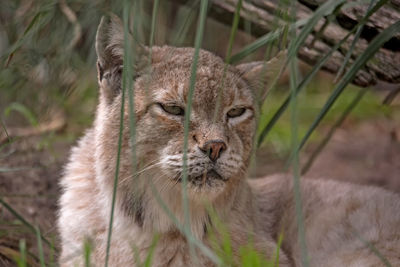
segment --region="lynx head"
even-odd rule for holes
[[[127,88],[123,101],[125,101],[119,188],[130,199],[133,189],[143,196],[148,188],[156,189],[165,198],[181,200],[180,192],[184,173],[185,126],[185,116],[190,112],[187,135],[187,189],[190,199],[194,201],[206,198],[212,201],[222,195],[228,195],[243,178],[249,163],[256,126],[258,107],[263,92],[259,93],[254,90],[260,78],[266,81],[279,66],[275,62],[264,71],[264,76],[260,77],[263,64],[246,64],[238,66],[226,66],[223,60],[209,52],[201,50],[199,56],[193,97],[189,93],[191,72],[194,49],[163,46],[150,48],[138,45],[136,49],[127,48],[135,55],[134,75],[131,88]],[[118,18],[111,16],[102,19],[97,34],[96,49],[98,57],[98,76],[100,88],[100,103],[97,116],[96,128],[99,147],[97,149],[97,173],[108,185],[112,185],[115,173],[122,99],[122,68],[124,63],[124,34],[122,25]],[[129,90],[131,90],[134,104],[133,112],[134,118],[130,116]],[[130,127],[134,122],[135,128],[134,139],[130,138]],[[192,102],[189,110],[190,97]]]

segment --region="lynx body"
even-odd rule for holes
[[[181,226],[186,222],[182,197],[184,130],[184,114],[187,106],[190,74],[194,50],[190,48],[152,47],[151,66],[145,66],[149,61],[149,49],[143,46],[136,51],[140,57],[135,67],[134,91],[135,139],[130,139],[129,97],[122,98],[123,30],[117,18],[111,17],[102,20],[98,30],[96,44],[100,98],[94,124],[73,150],[61,182],[63,193],[60,202],[59,226],[62,242],[61,266],[83,265],[83,246],[86,241],[92,244],[91,263],[97,266],[104,265],[105,259],[114,181],[116,170],[121,103],[125,101],[120,167],[109,260],[109,266],[123,266],[140,265],[150,251],[156,234],[158,236],[152,259],[152,266],[215,266],[204,250],[194,245],[195,257],[191,256],[189,242],[166,212],[167,207]],[[210,218],[209,209],[213,211],[228,231],[235,261],[239,259],[240,249],[249,244],[268,259],[274,259],[279,235],[284,234],[279,259],[279,266],[302,266],[291,178],[279,175],[256,180],[246,180],[246,173],[251,156],[260,100],[265,93],[256,90],[263,64],[249,64],[225,67],[223,60],[209,52],[200,50],[188,135],[187,168],[187,192],[191,235],[210,249],[214,248],[210,232],[218,233]],[[382,260],[365,244],[370,243],[394,266],[400,266],[400,196],[382,189],[328,181],[304,179],[301,184],[306,241],[310,266],[383,266]],[[268,63],[266,74],[262,80],[268,81],[279,66],[279,59]]]

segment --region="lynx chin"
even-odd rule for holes
[[[188,48],[140,46],[132,51],[137,58],[132,79],[134,98],[135,140],[130,139],[129,97],[122,98],[122,75],[124,51],[124,31],[119,19],[112,15],[102,18],[97,32],[96,43],[98,78],[100,93],[95,122],[73,149],[61,181],[63,192],[60,201],[58,225],[61,236],[62,253],[59,262],[61,266],[84,266],[84,242],[91,242],[91,262],[95,266],[103,266],[105,261],[119,138],[121,105],[125,103],[120,166],[109,259],[109,266],[140,266],[155,243],[151,266],[216,266],[205,250],[221,256],[225,238],[229,238],[233,258],[229,265],[240,265],[240,250],[249,246],[267,260],[276,261],[277,241],[282,235],[283,241],[279,250],[279,266],[302,266],[293,195],[292,177],[283,175],[277,175],[254,180],[246,179],[259,113],[259,106],[265,95],[264,91],[281,67],[283,61],[279,56],[265,64],[258,62],[226,67],[222,59],[204,50],[200,51],[189,126],[187,158],[187,184],[183,191],[184,119],[188,100],[190,74],[194,49]],[[363,186],[324,180],[312,180],[303,179],[301,185],[306,244],[310,266],[384,266],[383,257],[393,266],[400,266],[400,195],[375,187]],[[186,223],[181,191],[187,192],[189,216],[189,224]],[[186,238],[177,225],[190,225],[191,239]],[[198,240],[193,248],[190,240]]]

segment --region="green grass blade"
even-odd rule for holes
[[[189,13],[188,15],[183,23],[181,21],[178,25],[179,29],[175,31],[174,37],[172,39],[172,44],[176,45],[177,46],[181,45],[189,30],[191,25],[193,22],[195,18],[197,9],[197,6],[200,1],[201,0],[194,0],[190,5],[189,3],[190,9]]]
[[[8,168],[0,167],[0,173],[3,172],[8,172],[21,171],[33,169],[34,168],[19,167],[21,168]]]
[[[272,22],[272,27],[273,27],[275,31],[279,26],[279,20],[282,19],[287,22],[292,21],[289,10],[290,5],[290,1],[288,0],[284,0],[282,1],[278,1],[278,5],[274,13],[274,18]],[[274,44],[275,43],[279,50],[284,50],[287,46],[288,40],[289,24],[285,24],[283,29],[280,40],[279,39],[274,42],[269,44],[267,47],[264,58],[266,61],[271,59],[272,51]]]
[[[158,14],[159,0],[154,0],[152,12],[151,29],[149,40],[149,44],[150,50],[154,43],[154,39],[155,29],[157,14]],[[150,58],[151,60],[151,55]]]
[[[385,105],[389,106],[400,92],[400,86],[398,86],[398,87],[391,91],[389,93],[384,99],[382,103],[384,105]],[[1,148],[0,150],[1,152]]]
[[[5,124],[2,119],[0,119],[0,123],[5,134],[7,138],[7,143],[10,143],[12,139],[9,135],[9,134],[5,125]],[[0,146],[0,150],[1,152],[1,148]]]
[[[212,251],[200,241],[195,238],[191,233],[192,232],[186,232],[186,231],[185,227],[181,225],[176,217],[173,213],[167,206],[160,196],[153,184],[151,184],[151,186],[152,192],[156,200],[160,206],[167,215],[169,217],[180,232],[180,233],[184,234],[187,239],[192,243],[206,256],[218,266],[222,265],[221,264],[221,260],[215,255],[213,251]]]
[[[127,76],[126,70],[127,66],[131,63],[124,61],[123,72],[123,78],[121,102],[120,119],[120,124],[118,140],[118,144],[116,165],[114,181],[113,186],[111,209],[110,218],[107,237],[106,253],[105,262],[105,267],[109,266],[108,265],[110,251],[110,247],[112,235],[112,231],[114,215],[115,204],[116,200],[117,188],[119,177],[119,171],[121,152],[122,140],[123,136],[124,120],[125,100],[125,96],[127,87],[126,81],[127,79],[126,74]],[[123,20],[124,26],[127,26],[127,22],[130,12],[130,5],[128,0],[124,1]],[[128,32],[128,28],[124,27],[124,44],[125,46],[129,39]],[[124,60],[126,55],[128,49],[124,49]],[[127,46],[124,47],[127,48]]]
[[[149,15],[145,12],[144,5],[145,0],[137,0],[135,1],[131,1],[131,4],[134,6],[133,11],[134,9],[133,20],[133,30],[132,32],[135,37],[136,40],[140,43],[144,43],[145,39],[145,35],[144,30],[145,26],[147,26],[148,16]],[[131,13],[130,16],[131,18]],[[128,30],[129,32],[129,27]]]
[[[114,214],[114,210],[116,198],[116,191],[118,183],[119,174],[120,158],[121,150],[122,138],[123,122],[124,112],[123,114],[124,106],[124,102],[123,100],[121,104],[120,125],[120,130],[118,141],[118,149],[117,156],[116,171],[114,179],[112,205],[110,217],[108,233],[107,240],[106,252],[105,265],[107,267],[108,263],[110,247],[112,232],[113,218]],[[122,99],[126,98],[125,97],[125,88],[123,88],[122,91]]]
[[[346,0],[330,0],[319,7],[313,14],[310,18],[300,20],[289,26],[289,31],[304,26],[299,34],[294,41],[291,51],[289,51],[288,58],[289,59],[295,55],[307,37],[311,32],[319,20],[323,17],[331,13],[338,5],[342,4]],[[243,49],[238,53],[232,57],[230,63],[232,64],[237,62],[253,52],[264,45],[268,43],[277,39],[281,34],[284,28],[283,26],[279,29],[271,32],[258,39],[254,42]]]
[[[84,257],[85,267],[90,267],[91,265],[90,260],[92,249],[91,243],[87,241],[84,244]]]
[[[152,59],[152,48],[154,44],[154,38],[155,32],[156,20],[158,12],[159,4],[159,0],[155,0],[153,4],[152,14],[151,23],[151,28],[149,40],[149,51],[148,62],[148,66],[151,67]],[[147,93],[150,85],[150,84],[148,81],[146,91]],[[149,75],[151,71],[151,68],[149,68]]]
[[[310,168],[317,157],[329,141],[338,127],[340,127],[344,121],[361,100],[369,88],[367,87],[362,89],[361,89],[351,102],[346,108],[341,115],[337,121],[333,124],[329,130],[329,132],[325,135],[323,140],[319,143],[317,147],[312,154],[305,165],[302,170],[302,174],[305,174],[309,169]]]
[[[187,159],[188,141],[188,137],[190,118],[191,111],[196,79],[197,64],[204,30],[204,26],[206,17],[207,5],[208,0],[201,0],[201,8],[196,35],[195,45],[195,49],[192,62],[190,82],[189,83],[189,91],[185,113],[184,124],[184,141],[183,172],[183,191],[186,192],[187,182]],[[187,204],[187,196],[188,195],[184,194],[184,204],[186,216],[185,217],[186,223],[190,222],[189,221],[189,212]]]
[[[51,239],[50,249],[49,254],[49,266],[56,266],[55,259],[55,245],[54,247],[55,241],[55,237],[54,235]]]
[[[351,55],[352,55],[355,45],[358,41],[362,31],[365,24],[365,22],[359,25],[352,42],[350,48],[347,52],[345,56],[344,60],[339,70],[336,75],[335,79],[333,80],[337,81],[344,71],[345,67],[346,67]],[[367,13],[371,10],[376,0],[371,0],[369,5],[368,8]]]
[[[224,87],[226,75],[227,70],[231,55],[234,40],[236,35],[239,22],[240,18],[240,12],[242,5],[242,0],[239,0],[236,6],[230,34],[228,45],[228,47],[225,59],[225,64],[223,72],[222,81],[220,81],[220,85],[218,88],[218,93],[217,98],[216,105],[213,118],[213,123],[216,121],[218,114],[220,110],[220,106],[222,98],[222,91]]]
[[[331,14],[327,15],[324,23],[320,28],[314,35],[314,37],[312,41],[311,42],[310,47],[314,47],[315,42],[319,39],[320,39],[325,30],[330,23],[336,19],[336,17],[341,9],[345,4],[343,3],[339,5],[335,7],[335,9]]]
[[[26,255],[26,243],[24,239],[23,239],[19,241],[19,248],[21,257],[17,259],[17,263],[18,267],[25,267],[27,266]]]
[[[294,43],[291,49],[289,50],[288,55],[288,59],[289,59],[296,55],[300,47],[301,47],[308,36],[314,28],[317,23],[325,16],[331,14],[335,9],[338,6],[345,2],[345,0],[331,0],[326,2],[314,11],[312,16],[308,19],[307,23],[302,29],[299,35],[294,39]]]
[[[210,246],[217,254],[220,258],[222,262],[222,266],[234,266],[234,254],[232,246],[232,241],[227,227],[221,220],[218,216],[216,211],[212,207],[211,205],[207,205],[206,209],[209,216],[209,222],[207,226],[207,234]]]
[[[297,148],[298,144],[298,116],[297,95],[295,91],[297,87],[298,75],[299,75],[297,59],[298,58],[294,57],[289,61],[290,73],[290,80],[291,96],[290,100],[291,112],[291,127],[292,139],[291,139],[293,155],[292,167],[294,184],[293,187],[294,191],[295,207],[296,217],[298,229],[298,240],[300,245],[302,266],[306,267],[309,266],[307,248],[305,239],[305,235],[304,218],[302,210],[302,202],[300,188],[299,156]]]
[[[195,44],[195,49],[193,57],[189,87],[189,91],[187,99],[184,121],[184,133],[183,156],[183,168],[182,191],[182,198],[184,210],[184,214],[185,220],[184,227],[186,228],[185,232],[190,233],[190,214],[188,202],[187,189],[187,182],[188,178],[187,171],[187,162],[188,140],[190,117],[195,86],[196,79],[197,65],[199,56],[200,48],[202,42],[206,17],[207,12],[208,0],[202,0],[200,7],[200,14],[196,33]],[[190,246],[191,250],[191,254],[194,255],[194,251],[192,249],[191,241],[189,241]]]
[[[282,231],[279,235],[277,243],[276,253],[275,260],[273,266],[275,266],[279,267],[279,263],[280,251],[282,246],[283,238],[284,237]]]
[[[231,57],[231,58],[229,62],[230,64],[234,64],[236,63],[247,56],[253,53],[253,52],[267,44],[268,44],[276,40],[280,37],[286,26],[283,26],[278,29],[274,31],[270,32],[254,41],[254,42],[246,46],[240,51]],[[289,30],[293,28],[298,28],[304,25],[308,22],[308,19],[302,19],[291,25],[290,24]]]
[[[154,256],[154,252],[159,239],[159,237],[157,234],[153,239],[153,240],[150,247],[144,263],[144,267],[151,267],[152,265],[152,260]]]
[[[15,210],[5,201],[0,196],[0,204],[2,204],[9,212],[26,226],[31,232],[36,234],[37,232],[35,227],[30,223],[20,214]],[[41,235],[41,238],[47,245],[51,246],[51,244],[45,237]]]
[[[130,11],[131,7],[128,0],[123,11],[124,37],[124,56],[123,63],[124,61],[122,78],[123,86],[128,93],[128,98],[129,104],[128,108],[129,114],[129,123],[130,143],[132,144],[136,144],[136,118],[134,110],[135,105],[134,90],[134,85],[132,77],[136,76],[135,75],[133,66],[135,65],[137,55],[131,51],[138,51],[138,46],[139,44],[134,37],[134,41],[131,44],[131,39],[129,33],[129,23]],[[133,9],[134,14],[133,25],[133,32],[139,32],[138,25],[141,25],[140,21],[141,17],[137,14],[142,10],[138,6],[138,2],[135,2]],[[136,173],[137,164],[136,151],[136,145],[131,145],[131,155],[132,173]]]
[[[149,41],[149,47],[148,60],[147,65],[148,63],[148,68],[147,75],[151,76],[149,75],[151,75],[152,66],[151,68],[152,62],[153,49],[155,34],[156,24],[156,20],[158,12],[159,6],[159,0],[155,0],[153,4],[151,22],[150,32]],[[148,94],[149,93],[150,81],[149,79],[146,83],[146,94]]]
[[[142,261],[140,257],[139,249],[134,245],[132,247],[134,258],[134,260],[135,266],[139,267],[143,267],[143,265]]]
[[[32,112],[24,105],[20,103],[14,102],[15,103],[11,103],[4,111],[4,116],[8,117],[11,111],[15,111],[19,113],[25,117],[32,126],[37,126],[38,124],[38,122],[36,118]]]
[[[347,85],[352,81],[359,70],[365,65],[368,60],[374,56],[374,55],[384,43],[388,41],[392,36],[400,31],[400,21],[396,22],[387,28],[374,38],[370,44],[362,54],[356,59],[354,63],[338,84],[318,115],[316,119],[315,119],[303,138],[300,143],[298,150],[300,150],[304,145],[313,132],[325,116],[331,107]]]
[[[40,266],[43,267],[47,266],[45,264],[43,249],[42,242],[42,238],[39,227],[37,227],[35,228],[36,232],[36,235],[38,247],[39,253]]]
[[[240,11],[242,7],[242,0],[239,0],[236,6],[234,17],[232,24],[230,35],[229,39],[227,52],[226,55],[226,62],[227,64],[230,60],[231,54],[232,52],[233,42],[235,38],[238,27],[239,22],[240,18]]]
[[[331,5],[332,1],[329,1],[317,9],[312,17],[301,31],[299,36],[297,36],[295,27],[289,31],[291,40],[289,46],[288,56],[287,60],[289,64],[290,76],[290,86],[291,96],[290,100],[291,114],[291,145],[293,153],[292,169],[293,175],[293,190],[295,205],[296,220],[297,222],[298,241],[300,248],[301,262],[304,267],[309,266],[309,262],[305,235],[305,231],[302,200],[300,182],[299,159],[299,154],[297,149],[298,143],[298,128],[299,114],[296,91],[298,86],[299,72],[297,58],[297,51],[309,33],[311,31],[322,15],[324,8]],[[290,11],[291,18],[296,18],[296,2],[291,2]]]
[[[392,265],[390,263],[379,251],[372,243],[365,240],[357,231],[353,229],[353,232],[360,241],[365,244],[365,246],[369,248],[382,262],[386,267],[392,267]]]
[[[7,68],[12,59],[15,53],[23,44],[27,35],[34,29],[34,26],[38,24],[42,18],[46,13],[47,12],[41,11],[35,15],[24,31],[21,37],[17,40],[7,58],[5,65]]]

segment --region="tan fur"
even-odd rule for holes
[[[188,139],[188,176],[195,177],[213,169],[221,175],[221,179],[206,178],[188,181],[187,190],[189,202],[190,232],[210,249],[215,247],[210,232],[216,231],[217,240],[220,236],[207,211],[213,210],[229,232],[233,251],[237,261],[240,248],[250,244],[260,253],[271,260],[276,250],[276,240],[281,232],[284,237],[279,262],[279,266],[301,266],[291,177],[278,176],[252,181],[244,179],[250,158],[258,113],[258,109],[249,78],[254,76],[248,66],[228,67],[224,75],[224,62],[209,52],[200,50]],[[125,100],[125,112],[120,166],[109,262],[109,266],[124,266],[139,265],[136,255],[143,261],[149,251],[155,235],[159,237],[153,257],[152,266],[213,266],[212,261],[195,247],[195,257],[191,256],[188,242],[157,200],[162,200],[182,226],[185,220],[182,202],[182,179],[184,127],[183,118],[166,113],[157,103],[171,103],[183,107],[187,106],[190,73],[194,49],[174,47],[152,47],[152,64],[150,69],[136,64],[134,87],[136,134],[134,140],[130,140],[128,96]],[[117,18],[103,19],[98,32],[96,48],[99,58],[100,101],[94,125],[73,150],[61,182],[64,192],[60,201],[60,213],[58,222],[62,240],[61,266],[83,265],[83,243],[89,241],[93,246],[91,261],[95,266],[104,265],[114,179],[116,170],[121,100],[121,81],[122,47],[121,28]],[[400,196],[377,188],[333,182],[303,180],[302,191],[307,244],[311,266],[383,266],[382,262],[358,237],[370,243],[395,266],[400,264]],[[226,150],[222,151],[219,159],[214,164],[200,148],[211,140],[220,140],[226,144]],[[237,118],[227,118],[227,112],[234,107],[246,107],[245,113]],[[141,50],[147,56],[148,48]]]

